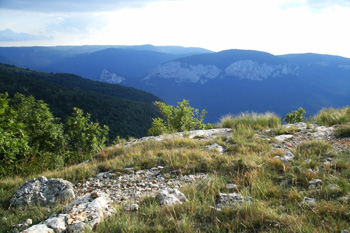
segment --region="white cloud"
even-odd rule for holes
[[[0,10],[0,31],[8,28],[14,31],[39,35],[53,36],[51,45],[106,44],[135,45],[139,44],[172,45],[201,47],[217,51],[231,48],[260,50],[276,54],[309,52],[335,54],[350,57],[350,49],[347,45],[350,37],[347,32],[347,22],[350,22],[350,7],[345,7],[349,1],[338,2],[330,7],[315,11],[310,0],[265,0],[192,0],[160,1],[146,1],[148,4],[138,8],[125,8],[101,12],[78,12],[42,13],[27,12],[20,15],[18,11]],[[295,7],[285,7],[287,3],[294,3]],[[41,40],[38,45],[43,45]],[[327,1],[320,1],[327,4]]]

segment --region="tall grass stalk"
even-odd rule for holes
[[[225,116],[220,119],[219,127],[227,128],[231,128],[234,129],[239,127],[240,126],[250,127],[255,130],[257,130],[269,128],[276,128],[281,126],[281,118],[276,115],[277,114],[271,113],[258,114],[256,113],[242,113],[242,114],[234,116],[235,115],[229,115]]]
[[[317,114],[311,118],[311,121],[316,122],[317,124],[326,126],[339,125],[345,124],[350,122],[350,107],[345,107],[337,109],[333,108],[325,108],[323,109]]]

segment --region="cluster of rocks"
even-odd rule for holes
[[[158,197],[160,204],[168,206],[182,203],[188,199],[177,189],[183,185],[192,183],[199,180],[208,178],[206,174],[200,173],[193,175],[176,175],[176,172],[165,174],[161,173],[163,167],[159,166],[151,169],[139,170],[137,171],[133,168],[126,168],[126,173],[119,176],[110,172],[101,173],[82,184],[79,183],[74,186],[70,182],[59,179],[48,179],[44,177],[27,181],[18,189],[14,196],[10,201],[12,208],[31,205],[40,205],[44,206],[59,203],[71,201],[64,209],[61,213],[52,215],[45,221],[33,226],[29,227],[32,223],[29,218],[24,224],[17,225],[12,232],[17,232],[24,229],[24,233],[45,232],[80,232],[87,228],[92,229],[104,219],[109,217],[117,211],[112,205],[117,204],[125,205],[123,209],[125,212],[137,211],[139,207],[137,203],[145,196],[149,196]]]
[[[271,142],[270,144],[273,148],[278,149],[290,150],[294,149],[301,143],[308,140],[320,140],[329,142],[333,146],[335,151],[345,150],[346,149],[350,149],[349,144],[343,143],[342,140],[335,138],[334,133],[335,128],[333,127],[318,126],[317,124],[307,124],[303,122],[298,122],[300,123],[282,125],[282,127],[287,128],[295,128],[296,132],[292,134],[285,134],[274,136],[275,142]],[[258,133],[258,137],[268,140],[271,134],[275,130],[271,129],[267,129],[260,133]]]
[[[137,204],[139,200],[146,196],[155,196],[158,191],[162,189],[173,188],[179,188],[185,184],[190,184],[202,179],[206,179],[207,175],[203,173],[197,173],[193,175],[176,175],[177,172],[162,174],[163,166],[160,166],[149,169],[139,170],[137,171],[133,168],[126,168],[126,173],[119,176],[114,173],[108,172],[100,173],[93,178],[89,178],[85,183],[79,183],[75,185],[75,193],[80,196],[93,191],[101,191],[107,193],[114,202],[118,204],[132,203]]]
[[[188,137],[186,138],[208,141],[220,136],[221,137],[223,137],[230,138],[231,136],[232,129],[228,128],[217,128],[219,129],[200,130],[188,131],[184,132],[180,132],[172,134],[167,134],[156,136],[150,136],[137,139],[127,142],[121,145],[116,145],[116,147],[121,146],[125,147],[129,147],[137,143],[148,141],[162,141],[167,139],[184,138]]]

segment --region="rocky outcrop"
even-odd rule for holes
[[[258,80],[260,81],[264,79],[277,77],[285,75],[297,75],[297,70],[298,72],[299,67],[292,65],[289,63],[284,63],[275,65],[264,63],[259,63],[255,61],[249,60],[242,60],[233,63],[226,68],[225,71],[226,76],[233,76],[242,79]]]
[[[111,216],[117,210],[113,207],[112,202],[108,195],[102,192],[95,192],[79,197],[74,201],[67,205],[64,210],[61,214],[54,214],[48,219],[21,232],[25,233],[48,232],[46,233],[80,232],[84,232],[85,229],[93,229],[96,225],[100,223],[105,219]]]
[[[240,60],[232,63],[224,69],[221,69],[214,65],[195,64],[191,64],[175,61],[166,63],[159,66],[149,75],[143,80],[147,81],[156,78],[170,79],[176,82],[187,82],[203,84],[207,82],[208,80],[221,78],[234,77],[242,79],[258,80],[260,81],[268,78],[281,77],[286,75],[297,76],[299,67],[288,63],[273,64],[261,63],[251,60]]]
[[[104,69],[101,74],[98,80],[99,81],[107,83],[117,84],[121,84],[125,83],[125,78],[110,71],[106,69]]]
[[[162,141],[168,139],[172,139],[185,137],[193,139],[208,141],[220,136],[221,137],[223,137],[230,138],[231,136],[232,129],[228,128],[220,128],[216,129],[202,130],[197,130],[184,132],[180,132],[172,134],[167,134],[156,136],[150,136],[137,139],[130,141],[121,145],[115,145],[118,146],[128,147],[138,143],[148,141]]]
[[[74,199],[75,197],[73,186],[73,184],[69,182],[62,179],[48,179],[43,176],[38,179],[35,178],[24,183],[17,190],[14,196],[10,200],[11,207],[27,206],[32,205],[40,205],[44,206],[50,204],[54,204],[60,202],[68,202]]]
[[[89,178],[84,184],[77,183],[75,187],[75,192],[80,196],[95,191],[100,191],[106,193],[116,204],[125,205],[132,203],[137,204],[144,196],[156,196],[159,190],[170,188],[177,188],[177,189],[186,184],[190,184],[207,178],[207,175],[203,173],[198,173],[191,175],[182,175],[175,172],[165,173],[161,171],[165,168],[160,166],[149,169],[137,170],[134,168],[125,168],[125,174],[119,175],[109,172],[101,173],[93,178]]]

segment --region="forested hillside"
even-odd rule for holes
[[[18,68],[14,66],[4,64],[0,64],[0,93],[8,92],[11,98],[16,92],[33,96],[39,100],[44,100],[48,105],[54,116],[59,117],[62,121],[73,112],[73,107],[77,107],[90,114],[93,121],[98,122],[102,125],[106,125],[110,127],[109,136],[111,142],[116,136],[125,137],[138,137],[146,135],[148,130],[151,126],[152,118],[157,117],[159,114],[156,108],[151,103],[160,99],[155,96],[150,94],[133,88],[124,87],[113,84],[106,84],[84,79],[76,75],[64,74],[49,74]]]

